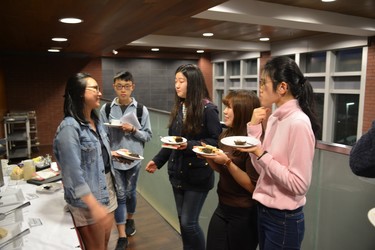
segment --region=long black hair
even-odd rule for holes
[[[187,91],[186,98],[180,98],[176,92],[175,97],[175,103],[171,113],[169,125],[169,129],[177,116],[180,107],[183,102],[186,108],[186,118],[182,130],[182,134],[189,134],[194,135],[198,134],[201,130],[201,125],[203,121],[203,117],[205,101],[210,99],[208,90],[202,73],[200,69],[196,65],[192,64],[186,64],[178,67],[175,73],[176,74],[180,72],[186,77],[187,81]]]
[[[294,60],[286,56],[282,56],[280,57],[276,57],[270,60],[265,64],[263,73],[271,78],[273,84],[273,88],[275,92],[277,87],[281,82],[287,83],[291,93],[298,101],[299,105],[304,113],[309,117],[312,127],[315,136],[320,129],[320,124],[315,109],[315,101],[313,93],[313,89],[308,79],[306,79],[298,66]]]
[[[92,78],[91,74],[85,73],[77,73],[69,78],[66,85],[64,97],[64,117],[70,116],[80,122],[84,123],[88,123],[85,117],[83,112],[85,104],[85,100],[84,96],[86,88],[88,78]],[[93,109],[90,116],[97,122],[98,120],[98,116]]]

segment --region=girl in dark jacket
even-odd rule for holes
[[[169,179],[172,185],[180,226],[184,250],[205,250],[205,245],[204,234],[199,224],[199,216],[205,200],[210,189],[212,189],[214,184],[214,174],[205,159],[198,158],[192,150],[194,146],[201,146],[201,142],[217,147],[217,142],[222,129],[218,115],[218,111],[217,106],[210,101],[208,92],[201,69],[194,65],[190,64],[180,66],[176,71],[175,78],[175,104],[171,113],[168,134],[172,136],[182,136],[188,140],[184,143],[179,145],[177,149],[162,148],[156,156],[147,164],[146,169],[149,173],[153,173],[164,165],[168,160],[168,169]]]

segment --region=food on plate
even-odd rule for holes
[[[136,157],[139,158],[140,156],[140,155],[135,153],[127,152],[128,155],[132,157]]]
[[[1,239],[7,236],[8,232],[7,229],[0,227],[0,239]]]
[[[121,155],[121,156],[126,158],[127,157],[141,158],[141,156],[139,154],[135,153],[132,152],[126,149],[120,149],[115,152],[120,155]]]
[[[19,180],[23,178],[23,169],[18,166],[15,166],[12,170],[11,175],[10,173],[11,180]]]
[[[244,140],[234,140],[235,145],[245,145],[246,143],[246,141]]]
[[[204,152],[202,153],[210,154],[219,152],[219,149],[213,146],[209,145],[204,145],[206,146],[200,146],[198,147],[199,151]]]
[[[174,138],[175,142],[180,143],[178,142],[183,142],[183,140],[181,136],[174,136]]]

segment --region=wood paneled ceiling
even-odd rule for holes
[[[329,33],[365,37],[375,36],[375,0],[358,0],[354,1],[340,0],[329,3],[323,3],[318,0],[228,0],[112,0],[0,0],[0,55],[11,54],[44,54],[51,47],[61,47],[61,55],[113,56],[112,49],[119,50],[118,57],[143,54],[151,56],[156,54],[149,49],[157,46],[161,50],[155,53],[180,53],[195,54],[196,49],[203,49],[207,53],[230,51],[268,51],[272,43],[303,38]],[[57,21],[63,17],[77,17],[84,20],[80,25],[64,24]],[[51,41],[52,37],[66,37],[69,41],[61,43]],[[261,36],[270,36],[270,42],[259,42]],[[207,38],[202,37],[203,32],[212,32],[215,36]]]

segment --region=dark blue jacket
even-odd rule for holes
[[[222,129],[218,115],[218,111],[217,106],[210,102],[204,105],[204,115],[201,133],[194,135],[187,135],[181,134],[182,124],[182,105],[179,111],[177,118],[167,133],[171,136],[182,136],[186,138],[188,144],[186,150],[175,150],[164,148],[163,147],[153,159],[156,165],[160,168],[168,161],[168,172],[170,181],[173,187],[185,190],[200,191],[207,191],[213,188],[214,182],[214,173],[206,161],[197,157],[195,152],[192,151],[194,146],[201,146],[201,141],[213,146],[217,146],[219,136],[222,131]]]
[[[373,121],[372,126],[368,132],[362,136],[352,148],[350,153],[349,160],[350,168],[352,169],[353,173],[359,176],[375,178],[375,121]]]

